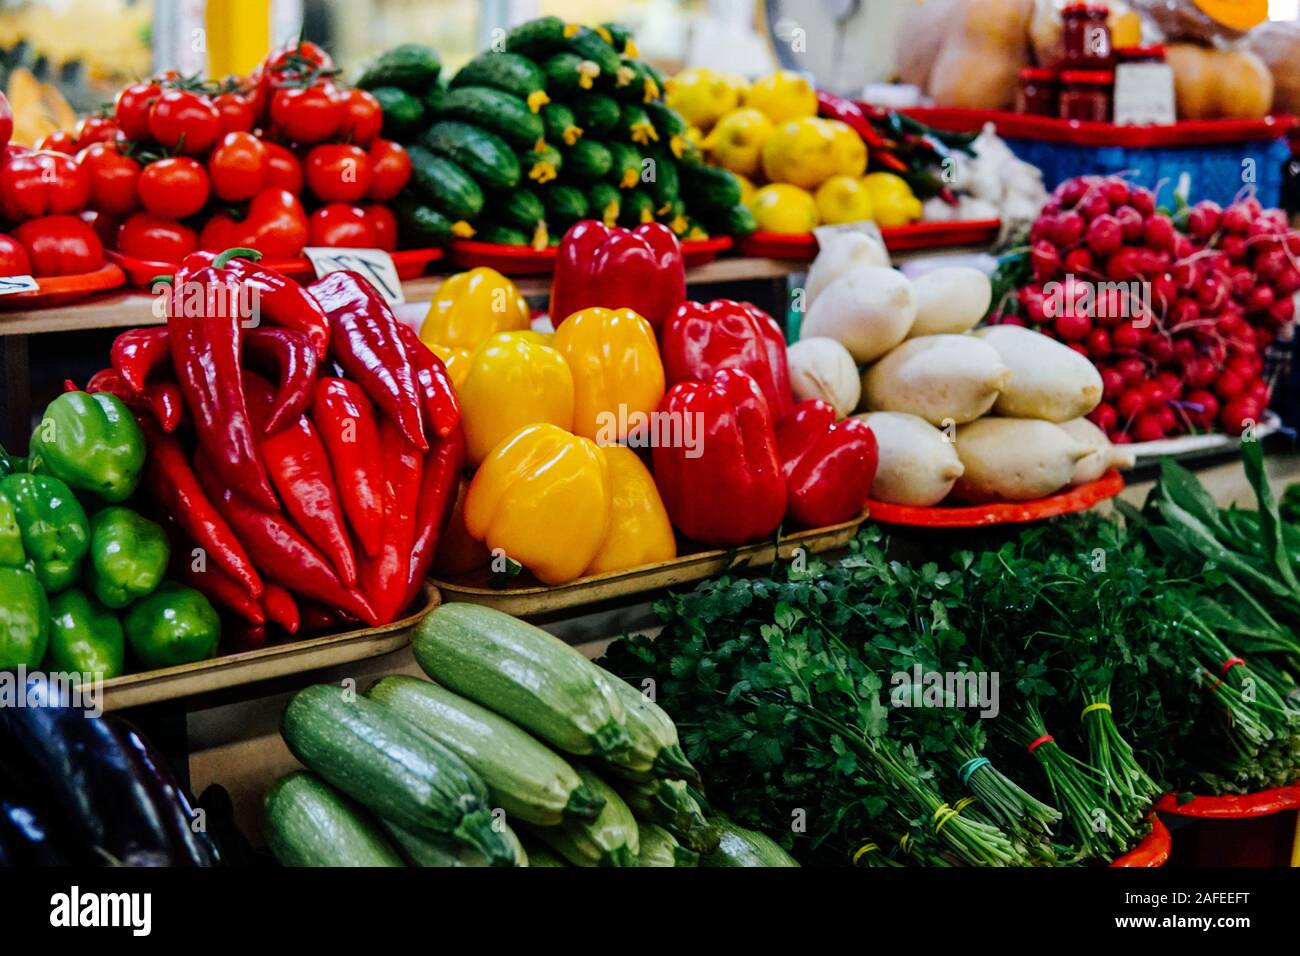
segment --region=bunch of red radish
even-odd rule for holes
[[[1033,277],[993,320],[1025,324],[1059,340],[1094,361],[1104,380],[1104,400],[1090,416],[1116,443],[1148,442],[1189,433],[1222,430],[1235,435],[1262,419],[1271,396],[1263,359],[1267,350],[1294,318],[1300,283],[1300,234],[1289,229],[1284,212],[1265,209],[1253,198],[1239,200],[1225,210],[1210,201],[1185,208],[1172,217],[1158,210],[1155,194],[1117,177],[1087,176],[1060,184],[1031,231],[1029,261]]]

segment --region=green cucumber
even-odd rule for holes
[[[622,190],[635,189],[642,181],[643,165],[643,157],[640,151],[627,143],[611,142],[607,144],[613,160],[608,179]]]
[[[572,185],[554,184],[542,192],[542,197],[546,210],[547,221],[554,231],[564,231],[577,222],[587,218],[589,214],[589,207],[587,199],[582,190]]]
[[[583,138],[564,152],[564,168],[567,176],[575,181],[588,182],[602,179],[609,175],[613,164],[613,156],[607,146],[595,140]]]
[[[426,868],[488,867],[488,861],[481,853],[449,842],[421,836],[401,828],[385,820],[380,820],[381,824],[402,857],[412,866]],[[526,867],[530,865],[529,856],[517,836],[506,824],[500,822],[501,831],[514,855],[514,867]]]
[[[578,651],[540,629],[494,609],[462,603],[448,603],[434,610],[417,627],[412,643],[417,662],[433,680],[494,711],[568,754],[611,754],[629,746],[631,742],[623,723],[625,716],[621,701],[607,688],[600,670]]]
[[[637,824],[629,808],[612,788],[588,769],[579,766],[578,774],[591,791],[606,801],[598,818],[593,821],[569,821],[555,827],[531,827],[529,831],[575,866],[586,867],[606,866],[617,867],[637,866],[640,843]]]
[[[544,129],[544,136],[550,142],[571,147],[581,139],[585,131],[577,124],[575,113],[566,105],[561,103],[550,103],[543,107],[540,114]]]
[[[770,838],[763,834],[745,829],[722,817],[716,817],[709,820],[709,824],[717,833],[719,841],[716,849],[704,855],[700,865],[707,867],[797,867],[801,865]]]
[[[600,36],[598,32],[583,26],[567,40],[567,46],[570,51],[585,60],[593,62],[600,68],[602,75],[609,77],[616,75],[622,65],[620,56],[610,43]]]
[[[616,129],[616,137],[643,146],[650,146],[658,141],[659,134],[643,107],[636,103],[626,103],[621,107],[619,123]]]
[[[297,771],[282,778],[271,787],[264,799],[264,833],[270,850],[281,865],[291,867],[399,867],[405,864],[364,810],[310,773]]]
[[[580,96],[568,102],[579,126],[583,128],[586,135],[599,138],[613,134],[617,127],[621,116],[620,104],[613,98],[600,92]]]
[[[564,99],[579,96],[594,88],[596,79],[600,77],[600,68],[595,62],[568,51],[554,54],[541,65],[545,75],[547,91],[556,97]]]
[[[658,824],[668,830],[681,844],[694,851],[702,853],[716,849],[720,834],[707,825],[702,807],[692,794],[688,784],[681,780],[652,779],[644,782],[618,781],[617,788],[638,819]]]
[[[645,190],[635,189],[624,193],[619,220],[619,224],[627,228],[633,228],[655,221],[655,202]]]
[[[545,206],[535,192],[526,188],[521,188],[494,198],[491,211],[492,219],[504,225],[514,227],[526,232],[534,231],[540,223],[545,222]]]
[[[686,779],[700,784],[700,776],[681,749],[677,728],[667,713],[636,687],[602,669],[601,675],[612,694],[620,699],[625,713],[624,724],[632,741],[632,746],[617,754],[604,758],[615,772],[635,780],[643,780],[655,777],[666,779]]]
[[[423,137],[423,144],[434,153],[455,162],[485,188],[497,190],[513,189],[519,184],[521,173],[518,160],[508,144],[495,134],[479,127],[452,120],[445,120],[435,123]]]
[[[679,198],[656,209],[656,221],[660,222],[669,227],[676,235],[685,232],[687,227],[685,205]]]
[[[439,211],[408,190],[401,195],[392,205],[403,237],[414,247],[438,246],[450,242],[455,235],[455,224]]]
[[[632,30],[623,24],[611,21],[601,24],[599,29],[603,29],[608,37],[608,41],[620,55],[635,55],[635,53],[628,54],[628,46],[630,42],[635,52]]]
[[[532,112],[537,113],[550,99],[546,92],[546,77],[540,67],[528,58],[514,53],[487,51],[474,58],[459,71],[450,84],[453,89],[465,86],[488,86],[516,96],[525,101]]]
[[[564,165],[564,158],[560,151],[546,143],[542,142],[531,150],[521,153],[519,157],[520,166],[526,178],[540,185],[548,183],[556,179]]]
[[[421,95],[437,82],[441,68],[441,61],[436,51],[427,46],[411,43],[403,44],[378,54],[364,65],[355,85],[367,90],[388,86],[400,88]]]
[[[449,838],[480,851],[495,865],[512,865],[514,853],[495,827],[485,784],[460,757],[381,705],[335,686],[315,685],[295,694],[282,716],[281,733],[295,757],[324,780],[384,818],[417,834]]]
[[[484,86],[462,86],[448,92],[443,98],[440,113],[441,117],[479,126],[496,134],[515,147],[531,148],[545,137],[545,129],[541,116],[531,111],[523,99],[500,90]]]
[[[411,188],[424,200],[453,220],[473,220],[481,213],[484,203],[483,191],[472,177],[452,161],[421,146],[413,145],[406,148],[412,164]]]
[[[757,230],[757,223],[753,212],[746,205],[740,204],[729,209],[721,210],[700,210],[700,216],[711,232],[738,237],[747,236]]]
[[[656,215],[659,215],[663,207],[678,200],[680,196],[680,176],[676,162],[669,150],[661,146],[656,146],[646,151],[646,155],[653,163],[651,170],[651,177],[645,186],[656,204]]]
[[[602,182],[593,184],[587,188],[586,194],[588,202],[589,214],[592,218],[602,222],[607,226],[612,226],[616,224],[621,212],[622,194],[616,187],[606,182]]]
[[[645,112],[659,133],[659,139],[662,144],[669,145],[674,137],[685,137],[688,130],[688,125],[683,117],[673,109],[660,102],[651,102],[644,105]]]
[[[438,685],[404,676],[385,677],[369,689],[367,696],[390,708],[460,756],[483,779],[494,805],[504,810],[509,817],[544,826],[556,825],[566,818],[596,819],[603,803],[590,792],[569,764],[540,742],[504,718]]]
[[[655,101],[662,95],[662,91],[646,64],[634,59],[623,58],[616,75],[615,91],[619,97],[629,103],[643,104]]]
[[[515,228],[492,222],[481,221],[474,224],[475,234],[474,241],[498,245],[519,246],[531,246],[534,236]]]
[[[423,102],[411,93],[394,86],[380,86],[370,91],[379,103],[383,112],[383,135],[387,138],[404,143],[409,142],[417,137],[426,124],[427,112]]]
[[[663,828],[653,824],[638,822],[638,831],[640,846],[638,857],[639,865],[643,867],[697,867],[700,858],[699,854],[680,845],[673,835]]]
[[[566,47],[569,38],[577,33],[580,29],[578,25],[568,23],[558,16],[545,16],[529,20],[511,29],[505,37],[505,50],[511,53],[535,59],[543,59]]]
[[[420,98],[429,116],[436,117],[442,108],[442,104],[449,91],[448,87],[440,83],[436,83]]]
[[[684,164],[679,169],[681,181],[681,194],[689,209],[696,213],[702,210],[728,210],[741,204],[741,184],[733,173],[722,168]]]

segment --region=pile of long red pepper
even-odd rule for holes
[[[418,596],[452,503],[465,452],[459,407],[444,366],[396,317],[377,291],[357,273],[335,272],[307,288],[257,264],[258,254],[240,248],[223,254],[196,253],[186,258],[173,278],[166,327],[128,331],[115,340],[111,368],[94,375],[87,390],[113,392],[136,411],[148,439],[147,486],[174,536],[175,573],[241,622],[232,646],[247,647],[266,641],[268,624],[292,634],[358,622],[375,627],[395,620]]]

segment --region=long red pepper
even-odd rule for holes
[[[283,502],[284,509],[308,540],[327,556],[343,584],[351,588],[357,583],[357,568],[325,447],[310,420],[301,414],[292,426],[276,432],[262,435],[259,446],[270,477]],[[250,413],[256,426],[262,424],[276,400],[269,383],[253,372],[246,375]]]
[[[111,394],[118,398],[132,411],[152,414],[166,433],[173,433],[183,421],[185,409],[183,396],[178,385],[173,382],[156,382],[147,384],[142,393],[136,393],[128,385],[116,369],[105,369],[95,374],[88,382],[85,391],[89,393],[104,393]]]
[[[396,619],[405,606],[410,562],[416,538],[416,523],[421,487],[423,456],[401,433],[394,423],[386,419],[379,424],[385,477],[384,490],[385,520],[379,553],[362,561],[361,568],[361,588],[373,604],[380,618],[386,623]]]
[[[207,559],[220,567],[242,586],[252,598],[260,597],[263,592],[263,583],[239,540],[227,522],[216,510],[201,486],[181,445],[148,417],[138,416],[148,447],[145,475],[146,486],[159,507],[175,518],[176,522],[194,542],[206,552]]]
[[[292,591],[345,611],[375,627],[381,622],[372,604],[361,594],[344,586],[326,561],[282,515],[261,511],[246,502],[225,483],[201,449],[195,459],[195,471],[219,511],[247,547],[260,571],[269,579]]]
[[[451,516],[458,489],[465,456],[465,441],[463,431],[459,428],[438,441],[426,456],[423,463],[415,524],[415,540],[411,551],[405,596],[398,613],[409,607],[420,591],[437,551],[439,542]]]
[[[307,635],[337,628],[343,622],[341,617],[334,609],[328,608],[317,602],[303,599],[297,601],[299,611],[300,631]]]
[[[113,367],[120,373],[123,380],[132,391],[139,394],[144,392],[151,373],[164,364],[168,364],[172,361],[167,327],[153,327],[129,330],[117,336],[110,350],[110,360]]]
[[[826,118],[838,120],[853,129],[871,150],[886,148],[886,141],[871,123],[867,115],[859,105],[851,101],[822,90],[817,90],[818,114]]]
[[[378,408],[398,425],[403,435],[422,454],[429,446],[424,430],[421,395],[417,386],[417,373],[399,330],[400,324],[384,299],[365,278],[354,272],[343,271],[330,274],[309,287],[329,317],[331,328],[331,354],[348,375],[362,387]]]
[[[299,609],[293,595],[287,590],[273,583],[268,585],[262,597],[261,607],[269,621],[277,625],[288,634],[293,635],[298,634],[301,624]]]
[[[294,423],[308,408],[312,400],[316,379],[318,362],[310,341],[304,333],[289,329],[263,327],[247,330],[244,335],[244,347],[248,354],[275,368],[279,382],[274,401],[267,416],[264,430],[266,434],[274,433]]]
[[[268,638],[266,624],[256,625],[243,621],[239,621],[230,626],[223,629],[222,637],[231,654],[257,650],[265,646]]]
[[[214,604],[226,609],[253,626],[263,626],[266,621],[266,616],[259,601],[251,597],[242,586],[214,564],[207,567],[202,571],[195,570],[188,554],[181,554],[172,563],[172,572],[183,583],[200,592]]]
[[[426,423],[432,430],[436,438],[446,437],[458,427],[461,419],[461,411],[450,376],[442,360],[429,349],[409,326],[399,322],[398,327],[399,334],[417,372],[417,380],[422,400]]]
[[[279,506],[259,454],[244,395],[241,356],[243,320],[224,298],[223,283],[229,282],[216,267],[207,267],[194,272],[184,283],[174,284],[167,325],[174,367],[201,445],[225,484],[264,510],[276,510]],[[201,304],[187,299],[184,291],[191,283],[207,292]]]
[[[354,383],[340,378],[324,377],[317,383],[311,415],[328,452],[334,478],[348,522],[364,553],[373,556],[379,553],[385,519],[383,495],[383,458],[378,424],[372,406],[362,390]]]

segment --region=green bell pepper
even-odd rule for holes
[[[16,507],[13,502],[7,495],[0,493],[0,567],[23,567],[27,560],[22,541],[22,533],[18,524]]]
[[[220,619],[206,598],[196,590],[168,581],[150,595],[135,602],[127,613],[125,621],[126,637],[135,657],[147,668],[160,668],[195,662],[214,656],[220,637]]]
[[[133,415],[117,397],[102,393],[66,392],[49,404],[31,439],[30,469],[33,473],[53,475],[75,489],[95,493],[111,504],[128,500],[139,485],[146,454],[143,434]]]
[[[78,583],[81,570],[81,563],[89,548],[89,530],[87,515],[69,487],[59,479],[43,475],[15,474],[0,480],[0,492],[13,503],[25,550],[40,583],[49,595]]]
[[[6,477],[7,475],[27,471],[27,459],[21,458],[12,455],[0,444],[0,478]]]
[[[105,680],[124,674],[125,638],[122,625],[116,614],[79,589],[74,588],[57,595],[49,604],[50,626],[48,667],[52,672],[68,674],[84,674]]]
[[[34,574],[25,570],[14,568],[0,568],[0,671],[22,667],[34,668],[41,665],[48,643],[50,626],[48,601],[45,592]]]
[[[159,525],[124,507],[114,506],[100,510],[91,517],[90,526],[91,541],[86,579],[87,586],[106,607],[117,610],[127,607],[133,601],[151,593],[162,583],[170,556],[170,546],[165,533]]]

